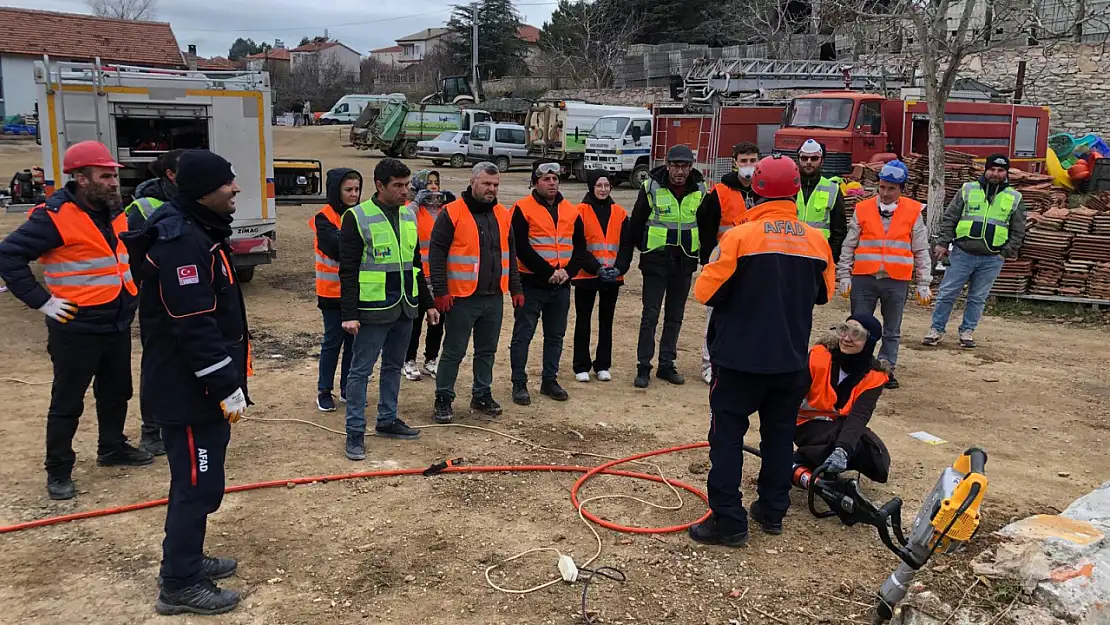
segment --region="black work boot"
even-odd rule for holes
[[[731,547],[741,547],[747,544],[748,538],[748,530],[735,531],[721,527],[717,515],[713,514],[705,522],[693,524],[688,531],[690,538],[696,542],[708,545],[721,545]]]
[[[513,382],[512,397],[513,402],[519,405],[526,406],[530,405],[531,401],[530,395],[527,386],[526,382]]]
[[[436,423],[443,424],[448,424],[453,422],[453,413],[452,400],[447,397],[442,395],[437,395],[435,399],[434,409],[434,413],[433,417]]]
[[[122,442],[118,448],[106,454],[98,455],[97,461],[97,465],[102,467],[121,466],[143,466],[152,464],[154,460],[154,456],[151,452],[138,449],[126,442]]]
[[[661,365],[656,373],[656,377],[675,385],[683,385],[685,382],[684,376],[681,375],[673,364],[669,365]]]
[[[502,408],[493,398],[491,393],[486,395],[472,397],[470,406],[472,410],[476,410],[490,417],[496,417],[502,415]]]
[[[410,427],[400,418],[397,418],[385,426],[377,426],[375,429],[375,434],[382,437],[400,439],[417,439],[420,435],[420,431]]]
[[[229,559],[205,556],[202,562],[201,570],[206,579],[214,581],[228,578],[236,574],[237,568],[237,561],[233,559]]]
[[[74,498],[76,494],[75,485],[71,478],[67,476],[61,477],[57,477],[48,474],[47,487],[48,495],[51,500],[66,500]]]
[[[783,525],[781,520],[777,521],[770,521],[764,514],[760,502],[756,501],[751,506],[749,512],[750,518],[754,521],[759,524],[763,532],[772,535],[781,535],[783,532]]]
[[[161,588],[156,604],[156,611],[163,615],[195,614],[202,615],[214,615],[226,613],[234,609],[240,603],[240,596],[238,592],[219,588],[210,579],[205,579],[197,584],[181,590],[173,592]]]
[[[143,435],[140,441],[139,449],[147,452],[156,457],[165,455],[166,453],[164,443],[161,439],[160,436],[155,434],[156,435]]]
[[[569,399],[569,395],[559,384],[554,378],[550,380],[545,380],[541,383],[541,387],[540,391],[542,395],[545,395],[557,401],[566,401]]]
[[[890,374],[887,382],[885,384],[883,388],[891,390],[898,389],[900,386],[900,384],[893,374]]]
[[[643,366],[637,368],[637,374],[634,380],[634,386],[637,388],[647,388],[650,383],[650,379],[651,367],[641,367]]]

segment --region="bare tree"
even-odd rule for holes
[[[321,58],[318,54],[309,56],[299,61],[289,72],[272,76],[273,88],[277,93],[275,105],[279,111],[299,110],[305,101],[310,102],[314,110],[328,110],[341,96],[359,91],[359,74],[351,70],[336,59],[329,57]]]
[[[87,4],[95,15],[102,17],[130,20],[151,20],[156,17],[157,5],[157,0],[86,0]]]
[[[612,85],[616,72],[623,62],[625,54],[638,32],[639,26],[636,20],[622,19],[601,2],[589,2],[578,0],[575,2],[564,1],[552,18],[552,22],[545,25],[539,44],[544,53],[547,69],[561,75],[568,76],[578,84],[596,88],[604,88]]]
[[[945,107],[962,66],[970,57],[978,55],[989,57],[987,53],[1008,47],[1042,44],[1081,37],[1090,41],[1090,35],[1083,35],[1086,26],[1098,23],[1102,27],[1093,29],[1105,34],[1108,21],[1103,12],[1085,13],[1085,0],[825,0],[821,10],[852,16],[860,32],[867,33],[867,46],[877,53],[897,49],[910,58],[919,60],[929,115],[929,197],[927,221],[932,232],[938,228],[945,207],[944,164],[945,139],[944,135]]]

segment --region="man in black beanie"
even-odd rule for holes
[[[234,560],[206,557],[203,549],[208,515],[219,509],[224,490],[224,462],[231,429],[249,404],[246,379],[250,371],[249,335],[244,302],[232,264],[229,239],[238,188],[231,163],[208,150],[191,150],[180,157],[177,175],[178,195],[153,215],[140,231],[123,235],[132,258],[141,259],[140,320],[142,346],[141,407],[161,429],[170,469],[170,484],[157,609],[160,614],[220,614],[234,609],[241,599],[237,592],[219,589],[213,582],[233,575],[238,565]]]

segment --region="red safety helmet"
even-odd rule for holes
[[[757,164],[752,179],[752,188],[760,197],[772,199],[793,199],[801,189],[800,174],[796,162],[777,153],[760,160]]]
[[[65,153],[63,165],[63,173],[69,174],[76,170],[86,167],[103,167],[118,168],[122,166],[115,161],[108,148],[102,143],[95,141],[83,141],[70,146]]]

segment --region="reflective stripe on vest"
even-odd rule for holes
[[[719,242],[724,233],[745,221],[747,209],[742,193],[723,183],[717,183],[714,188],[717,194],[721,212],[721,217],[716,240]]]
[[[444,207],[454,227],[454,237],[448,252],[447,263],[447,282],[449,294],[458,297],[468,297],[476,291],[479,279],[481,254],[479,234],[476,222],[465,202],[460,198]],[[500,287],[503,294],[509,294],[509,282],[510,262],[508,234],[511,228],[511,213],[503,206],[497,203],[492,209],[498,222],[500,250]]]
[[[165,203],[163,201],[155,198],[143,198],[137,198],[125,209],[125,213],[129,214],[134,210],[138,210],[144,219],[149,219],[152,214]]]
[[[689,236],[690,251],[695,257],[700,248],[699,233],[695,213],[706,193],[704,183],[698,183],[697,190],[686,194],[680,203],[669,189],[663,188],[653,177],[644,182],[645,195],[651,210],[643,243],[643,249],[648,252],[668,246],[681,246],[685,236]]]
[[[339,262],[325,255],[319,246],[319,240],[317,235],[314,239],[315,267],[315,290],[318,297],[337,299],[341,297],[339,274]],[[308,223],[313,232],[317,231],[315,220],[317,215],[322,215],[338,229],[341,229],[341,217],[329,204],[311,218]]]
[[[129,256],[119,235],[127,230],[126,215],[120,212],[110,223],[116,238],[115,251],[110,247],[102,232],[87,213],[72,202],[66,202],[55,212],[40,206],[34,210],[47,210],[64,244],[42,255],[38,260],[44,271],[43,280],[52,295],[69,300],[81,307],[107,304],[118,298],[123,288],[133,296],[139,294],[130,270]]]
[[[404,302],[415,307],[418,296],[418,286],[416,280],[419,269],[414,267],[412,262],[418,243],[416,217],[405,205],[398,208],[398,232],[396,232],[381,208],[370,199],[351,209],[364,243],[364,247],[359,272],[359,309],[373,311],[389,309]]]
[[[577,209],[582,220],[584,233],[587,243],[587,249],[603,267],[614,267],[617,257],[623,224],[628,214],[623,207],[615,203],[611,205],[609,218],[606,229],[602,231],[600,222],[592,205],[583,202]],[[573,279],[583,279],[596,278],[595,274],[580,270]],[[623,282],[624,276],[619,276],[618,281]]]
[[[557,207],[558,219],[556,223],[547,207],[541,205],[533,196],[529,195],[519,201],[517,205],[529,225],[529,242],[534,251],[554,268],[565,268],[570,262],[573,250],[573,241],[574,223],[579,214],[572,205],[564,199]],[[522,262],[518,259],[518,267],[521,272],[532,273]]]
[[[961,192],[964,203],[963,213],[956,227],[956,238],[982,240],[988,249],[998,253],[1009,239],[1009,219],[1022,197],[1019,192],[1009,187],[995,194],[992,202],[988,204],[985,193],[978,181],[963,184]]]
[[[416,216],[417,220],[417,228],[421,258],[422,267],[425,279],[430,281],[430,239],[436,218],[438,214],[434,216],[425,208],[412,203],[410,208]]]
[[[837,393],[831,381],[832,369],[832,356],[828,349],[822,345],[816,345],[811,348],[809,355],[809,367],[811,378],[811,386],[800,408],[798,417],[796,422],[799,426],[813,419],[828,420],[836,420],[850,413],[854,403],[862,393],[883,386],[888,380],[887,374],[876,370],[869,371],[854,387],[847,402],[840,408],[836,409]]]
[[[796,200],[798,211],[798,218],[809,226],[822,232],[827,241],[830,235],[831,213],[839,192],[839,185],[828,178],[822,177],[807,200],[804,196],[804,190],[799,191]]]
[[[904,196],[899,198],[898,205],[890,219],[889,227],[885,227],[879,210],[877,197],[868,198],[856,205],[855,216],[860,228],[859,240],[854,257],[852,275],[875,275],[882,271],[895,280],[909,281],[913,278],[914,258],[912,248],[912,232],[922,210],[922,204]]]

